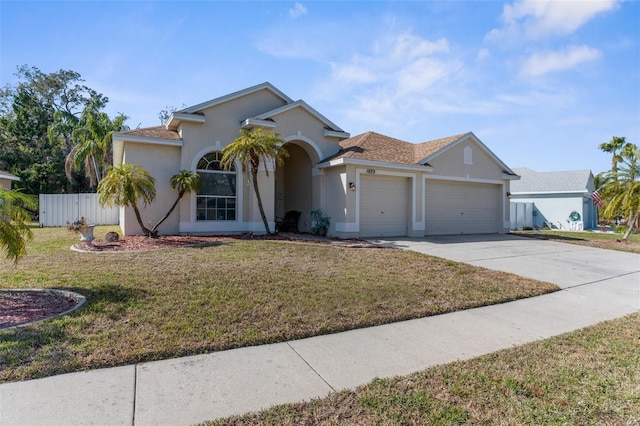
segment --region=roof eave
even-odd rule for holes
[[[429,172],[433,171],[432,166],[420,165],[416,164],[416,165],[396,163],[385,162],[348,158],[340,158],[322,162],[317,165],[318,168],[328,168],[346,165],[352,165],[370,167],[380,167],[414,171]]]
[[[502,174],[502,178],[508,180],[520,180],[521,178],[521,176],[513,174],[511,174],[505,171],[503,171]]]
[[[173,112],[165,124],[165,127],[169,130],[177,130],[181,123],[185,122],[197,124],[202,124],[206,122],[206,117],[201,114],[193,114],[189,113]]]
[[[340,131],[330,130],[325,128],[323,133],[325,137],[341,139],[341,140],[350,138],[350,134],[346,132]]]
[[[341,128],[327,118],[312,107],[302,100],[298,100],[288,104],[270,111],[268,111],[255,117],[257,119],[265,120],[266,119],[271,119],[275,116],[296,108],[301,108],[313,116],[320,121],[327,127],[332,131],[339,132],[344,132]]]
[[[199,111],[236,99],[261,90],[267,89],[288,104],[294,101],[293,100],[270,83],[269,82],[265,82],[230,94],[229,94],[183,109],[177,112],[184,113],[193,113]]]
[[[578,190],[556,191],[524,191],[520,192],[516,191],[511,191],[512,195],[549,195],[574,194],[578,195],[589,194],[591,193],[585,189],[583,190]]]
[[[113,142],[129,142],[156,145],[183,147],[183,141],[181,140],[170,139],[140,136],[133,135],[121,133],[113,133]]]
[[[256,127],[267,128],[272,129],[276,127],[276,123],[271,120],[265,120],[253,118],[247,118],[241,122],[241,128],[246,129],[251,129]]]
[[[0,178],[9,180],[14,181],[20,181],[20,178],[16,176],[6,172],[0,172]]]

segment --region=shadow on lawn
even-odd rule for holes
[[[112,284],[106,284],[93,288],[71,287],[65,287],[62,289],[82,294],[87,300],[87,304],[80,311],[88,307],[103,306],[112,305],[110,306],[128,304],[128,303],[145,297],[149,292],[143,289],[126,287]]]

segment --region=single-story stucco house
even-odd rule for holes
[[[514,172],[521,176],[520,180],[513,182],[511,186],[511,199],[512,207],[511,211],[512,229],[522,228],[523,223],[526,227],[538,228],[549,227],[553,229],[572,230],[592,229],[597,228],[597,222],[598,214],[593,202],[592,195],[595,190],[594,177],[590,170],[583,170],[548,172],[539,172],[526,168],[513,168]]]
[[[0,187],[4,188],[6,190],[11,190],[12,188],[12,182],[14,181],[18,181],[21,179],[20,178],[9,173],[8,172],[0,171]]]
[[[471,132],[416,144],[369,132],[353,137],[302,100],[294,101],[270,83],[263,83],[173,113],[164,125],[116,133],[113,138],[114,164],[135,163],[148,170],[156,180],[157,200],[142,211],[142,218],[152,225],[167,212],[177,195],[170,187],[170,177],[184,169],[198,172],[205,183],[199,193],[185,194],[178,208],[160,228],[161,234],[218,234],[251,232],[262,233],[264,228],[248,178],[238,163],[232,171],[220,170],[219,163],[222,149],[237,138],[240,130],[261,127],[281,135],[289,155],[283,166],[277,167],[271,161],[259,175],[259,185],[265,210],[273,231],[276,218],[293,209],[301,212],[299,231],[308,231],[311,225],[306,216],[311,209],[321,208],[332,219],[328,235],[338,237],[375,237],[508,232],[510,224],[508,196],[511,181],[520,178]],[[121,209],[120,225],[125,235],[141,233],[131,209]]]

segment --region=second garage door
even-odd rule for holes
[[[501,220],[499,200],[500,186],[492,184],[448,182],[427,179],[425,199],[426,205],[425,217],[426,235],[480,234],[487,233],[497,233],[499,224]]]
[[[409,179],[400,177],[382,176],[362,176],[360,180],[360,237],[377,237],[406,236],[408,228],[409,197],[410,191]]]

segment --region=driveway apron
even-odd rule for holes
[[[488,234],[490,235],[468,235],[415,238],[380,239],[369,241],[384,246],[410,250],[434,256],[510,273],[555,284],[563,289],[619,278],[635,282],[640,289],[640,255],[631,253],[587,247],[578,245],[509,235]]]

